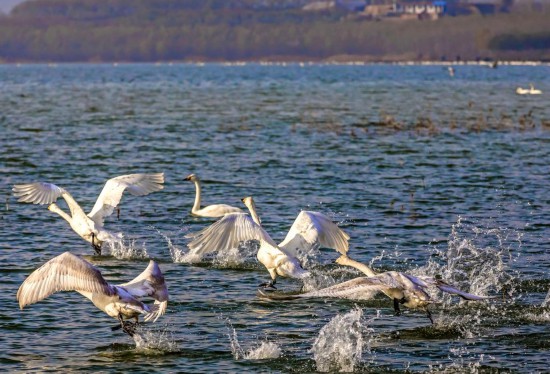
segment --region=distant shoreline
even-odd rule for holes
[[[0,65],[48,65],[52,66],[61,65],[111,65],[115,66],[122,65],[198,65],[196,66],[209,65],[238,66],[254,65],[275,66],[297,65],[302,66],[330,65],[355,66],[378,65],[428,66],[482,66],[492,68],[497,68],[493,64],[497,62],[498,66],[550,66],[550,61],[531,61],[527,60],[523,61],[515,60],[505,61],[497,60],[499,61],[366,61],[348,60],[350,61],[338,60],[307,61],[291,60],[283,60],[265,61],[261,60],[239,61],[206,61],[184,60],[182,61],[96,61],[68,61],[59,62],[53,61],[49,62],[37,61],[22,61],[16,62],[0,61]]]

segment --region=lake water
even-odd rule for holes
[[[255,371],[283,372],[340,371],[411,372],[493,371],[547,372],[550,361],[550,309],[546,307],[550,282],[550,66],[457,66],[454,78],[449,76],[446,66],[374,65],[192,65],[6,65],[0,66],[0,160],[2,201],[0,238],[1,304],[0,365],[4,370],[26,372],[110,371],[217,372]],[[395,317],[391,300],[382,295],[365,302],[334,300],[271,302],[256,297],[257,286],[269,279],[266,269],[255,260],[254,248],[207,257],[196,263],[186,263],[186,234],[203,228],[213,221],[189,216],[195,189],[184,178],[194,172],[203,180],[203,204],[225,203],[239,206],[241,197],[253,195],[264,227],[275,240],[282,240],[300,209],[319,211],[331,216],[351,237],[349,255],[378,269],[440,276],[463,289],[500,297],[489,302],[467,303],[434,292],[433,326],[422,311],[408,310]],[[167,314],[156,323],[143,325],[141,347],[121,332],[109,330],[116,323],[75,292],[57,294],[20,311],[15,296],[20,283],[38,266],[67,250],[83,256],[98,267],[109,282],[127,282],[144,269],[150,256],[158,261],[165,274],[171,296]],[[165,190],[145,197],[123,196],[120,219],[113,215],[106,220],[106,229],[124,233],[124,241],[111,248],[113,256],[93,256],[92,248],[44,206],[18,203],[11,193],[12,184],[44,180],[66,188],[88,212],[107,178],[137,172],[165,172]],[[306,264],[315,274],[314,289],[359,276],[357,271],[332,264],[338,253],[324,248]],[[279,278],[279,292],[300,291],[301,281]],[[532,83],[544,94],[517,96],[514,89]]]

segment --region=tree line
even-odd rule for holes
[[[550,60],[550,24],[546,13],[475,15],[460,17],[444,17],[434,21],[368,21],[356,18],[340,9],[321,12],[305,12],[298,8],[261,7],[262,2],[247,0],[35,0],[16,7],[10,16],[0,17],[0,61],[56,61],[60,62],[81,61],[160,61],[283,60],[353,60],[376,61],[478,59],[519,59]]]

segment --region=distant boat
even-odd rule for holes
[[[529,89],[518,87],[516,89],[516,93],[520,95],[535,95],[542,94],[542,91],[534,88],[534,86],[531,82]]]

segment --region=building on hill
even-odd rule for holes
[[[407,18],[415,17],[419,19],[436,19],[445,14],[446,8],[446,2],[441,0],[437,0],[432,2],[399,2],[394,4],[394,13],[397,15],[403,16]]]

